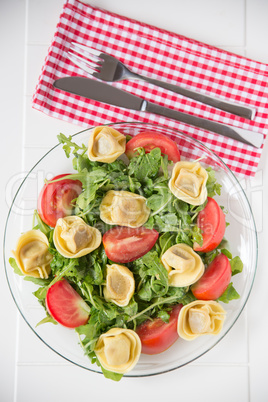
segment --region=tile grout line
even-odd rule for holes
[[[247,9],[247,0],[244,0],[244,43],[245,55],[247,58],[247,14],[248,16]]]
[[[248,381],[247,386],[248,401],[250,401],[250,362],[249,357],[250,353],[249,348],[249,331],[248,314],[248,310],[246,306],[246,312],[245,316],[246,320],[246,324],[247,348],[247,359],[248,363],[247,368],[247,377]],[[244,42],[245,56],[247,57],[248,52],[247,45],[248,34],[247,30],[248,10],[247,5],[248,7],[248,1],[244,0]]]
[[[28,32],[28,25],[29,17],[28,19],[29,9],[29,0],[25,0],[25,32],[24,45],[24,49],[25,55],[24,62],[23,93],[24,94],[23,99],[24,99],[23,106],[23,112],[22,133],[22,171],[24,171],[25,165],[25,152],[24,152],[26,141],[26,112],[27,104],[26,100],[27,84],[27,76],[28,54],[27,44]]]
[[[246,306],[246,315],[245,313],[246,321],[246,327],[247,335],[246,333],[247,339],[247,357],[248,365],[247,374],[248,382],[247,387],[248,397],[248,401],[250,401],[250,356],[249,339],[249,330],[248,313],[248,309]]]
[[[56,366],[77,367],[75,368],[79,367],[77,365],[70,362],[32,362],[30,361],[26,362],[20,361],[20,362],[16,364],[21,367],[26,367],[30,366],[35,367],[48,366],[46,367]],[[221,362],[223,363],[216,362],[213,362],[209,363],[197,363],[193,364],[192,362],[191,364],[184,366],[186,367],[190,365],[193,367],[215,367],[213,368],[220,367],[248,367],[248,363],[246,362],[237,363],[231,362]],[[93,370],[89,370],[87,371],[91,371]]]
[[[23,76],[23,95],[26,93],[26,81],[27,61],[28,63],[27,57],[28,53],[26,44],[28,35],[28,23],[29,17],[28,19],[29,9],[29,0],[25,0],[25,12],[24,16],[25,20],[24,45],[24,53]],[[20,325],[19,314],[17,314],[16,337],[16,364],[15,369],[14,392],[14,402],[18,401],[18,370],[19,364],[18,360],[19,353]],[[22,135],[21,166],[22,172],[24,172],[25,162],[25,152],[24,152],[26,140],[26,98],[27,97],[23,96],[22,114]]]
[[[18,384],[18,369],[19,365],[18,362],[19,346],[19,342],[20,336],[19,338],[20,326],[20,322],[19,320],[20,316],[18,311],[17,310],[16,319],[16,344],[15,349],[16,347],[15,360],[16,360],[14,380],[14,402],[18,401],[17,400]]]
[[[247,398],[249,402],[250,400],[250,362],[249,357],[250,353],[249,342],[249,331],[248,314],[248,310],[246,306],[246,312],[245,316],[246,324],[246,338],[247,348],[247,363],[248,361],[247,370],[247,380],[248,378],[247,385]],[[248,13],[247,4],[247,0],[244,0],[244,43],[245,55],[247,58],[247,37],[248,39],[247,30],[247,19]]]

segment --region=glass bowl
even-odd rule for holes
[[[202,336],[191,342],[179,339],[166,351],[155,356],[142,355],[137,365],[126,377],[141,377],[164,373],[186,365],[204,354],[214,347],[227,333],[232,327],[240,315],[248,299],[254,280],[257,262],[257,238],[254,220],[248,200],[238,180],[220,158],[201,143],[188,136],[172,129],[158,125],[132,122],[134,123],[117,123],[108,125],[127,135],[136,135],[143,131],[152,131],[165,134],[178,144],[182,159],[195,160],[202,158],[202,164],[210,166],[215,170],[217,179],[222,186],[222,193],[220,197],[220,203],[228,211],[227,220],[230,224],[226,230],[226,237],[229,241],[233,255],[239,255],[244,264],[243,272],[233,277],[232,280],[236,289],[240,295],[240,299],[232,301],[228,304],[223,304],[227,314],[223,329],[218,336]],[[15,196],[8,215],[5,229],[4,244],[5,269],[8,282],[14,300],[20,312],[24,319],[34,332],[46,345],[61,356],[74,364],[94,372],[101,372],[100,368],[90,363],[79,344],[77,335],[75,331],[58,325],[56,326],[49,323],[36,327],[37,323],[45,317],[44,311],[32,293],[38,286],[25,280],[20,276],[16,275],[8,262],[20,233],[31,229],[33,213],[37,206],[37,199],[45,178],[49,179],[56,175],[72,171],[71,158],[67,159],[60,143],[58,144],[45,154],[26,176]],[[79,144],[87,144],[91,129],[87,129],[74,135],[74,141]]]

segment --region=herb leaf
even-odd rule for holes
[[[216,195],[220,195],[221,193],[221,188],[222,186],[218,183],[215,175],[215,171],[210,167],[209,166],[206,170],[208,174],[208,178],[206,186],[207,187],[208,197],[213,197]]]
[[[63,149],[65,152],[67,158],[69,158],[71,153],[72,152],[76,152],[80,150],[84,151],[85,153],[87,149],[85,145],[79,146],[74,142],[72,140],[72,136],[69,136],[67,137],[62,133],[57,136],[59,143],[62,143],[63,145]]]
[[[232,259],[231,258],[230,265],[231,263],[232,274],[233,276],[237,274],[242,272],[243,268],[243,263],[240,258],[241,257],[237,256]]]
[[[161,165],[162,158],[161,156],[161,152],[160,148],[155,148],[149,153],[145,153],[145,150],[142,148],[138,148],[138,155],[132,158],[129,164],[128,171],[129,169],[129,174],[134,176],[138,181],[142,182],[146,181],[146,179],[155,177],[157,174]]]
[[[240,296],[237,292],[233,286],[233,283],[230,283],[224,293],[218,299],[218,301],[221,301],[225,303],[229,303],[232,300],[239,299],[240,297]]]

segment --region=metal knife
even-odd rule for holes
[[[96,101],[124,108],[152,113],[164,116],[187,124],[213,132],[236,140],[255,147],[260,148],[263,142],[263,135],[259,133],[235,127],[235,128],[220,123],[194,116],[150,102],[140,97],[119,89],[111,85],[95,80],[78,76],[62,77],[53,82],[53,86],[58,89]]]

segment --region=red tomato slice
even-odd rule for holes
[[[140,338],[142,345],[142,353],[152,355],[160,353],[166,350],[178,339],[177,326],[178,316],[182,306],[181,304],[174,306],[170,314],[169,323],[165,323],[161,318],[157,318],[152,321],[148,319],[137,327],[136,331]]]
[[[46,303],[47,309],[50,314],[57,322],[66,327],[73,328],[86,324],[89,318],[89,308],[85,301],[82,298],[65,279],[62,279],[57,282],[48,289],[46,297]]]
[[[82,183],[78,180],[65,179],[60,181],[45,184],[40,193],[38,199],[38,212],[42,220],[48,225],[54,228],[58,219],[66,216],[71,215],[73,207],[71,202],[81,193],[82,189]],[[51,180],[56,180],[69,174],[66,173],[61,175],[56,176]]]
[[[227,257],[223,254],[219,254],[208,266],[205,272],[201,278],[191,287],[192,292],[197,299],[204,300],[215,300],[219,298],[224,292],[230,283],[232,272],[230,263]]]
[[[201,230],[203,237],[203,245],[201,246],[197,243],[194,244],[193,250],[203,252],[208,252],[214,249],[219,245],[223,238],[225,231],[226,225],[225,220],[225,216],[222,210],[216,201],[212,198],[208,197],[208,201],[207,204],[203,210],[199,212],[197,219],[197,225]]]
[[[149,131],[147,132],[143,132],[137,135],[127,142],[126,147],[126,154],[130,159],[134,156],[136,148],[143,147],[148,154],[152,149],[157,148],[161,148],[161,153],[167,155],[169,160],[173,161],[175,163],[180,161],[180,153],[175,142],[163,134],[158,133]]]
[[[156,242],[158,238],[159,234],[156,230],[144,228],[143,227],[135,228],[116,226],[106,232],[103,236],[103,243],[106,254],[110,260],[115,262],[126,263],[133,261],[139,258],[145,254],[153,247]]]

